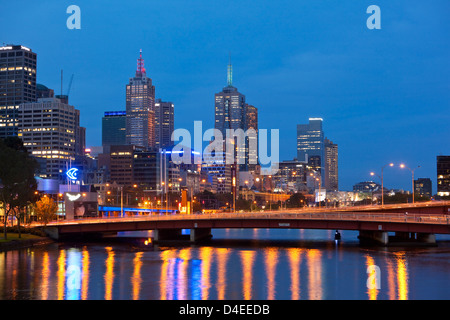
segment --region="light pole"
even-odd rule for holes
[[[381,187],[382,191],[381,189],[382,195],[382,206],[384,206],[384,188],[383,171],[386,166],[388,166],[393,167],[394,165],[393,163],[389,163],[385,165],[381,168]],[[371,175],[375,175],[375,173],[371,172]]]
[[[123,217],[123,186],[120,186],[121,196],[121,217]]]
[[[321,206],[321,180],[320,178],[316,178],[317,179],[315,180],[319,182],[319,209]]]
[[[415,167],[417,168],[412,169],[403,164],[402,165],[401,163],[400,168],[405,168],[411,171],[412,177],[412,201],[413,205],[415,201],[414,195],[415,191],[414,184],[414,171],[418,168],[420,168],[420,166]]]
[[[377,176],[380,180],[381,182],[381,177],[377,174],[373,172],[370,172],[370,175],[373,176]],[[372,190],[372,197],[371,202],[373,205],[373,187]],[[383,190],[382,191],[383,193]]]
[[[314,169],[313,172],[310,173],[310,176],[314,176],[314,180],[319,182],[319,197],[318,195],[319,201],[319,209],[321,206],[320,200],[321,196],[321,181],[322,177],[319,173],[319,178],[317,178],[316,173],[317,173]],[[324,168],[322,167],[317,167],[320,168]],[[315,184],[314,182],[314,186],[315,188]]]

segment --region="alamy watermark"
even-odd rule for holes
[[[261,129],[257,132],[253,129],[249,129],[245,131],[242,129],[226,129],[225,136],[221,130],[217,129],[208,129],[203,133],[202,121],[194,121],[194,137],[192,138],[190,130],[184,129],[177,129],[173,131],[171,138],[173,142],[178,142],[173,148],[171,152],[171,159],[173,163],[178,164],[204,164],[208,165],[215,164],[228,165],[235,164],[239,165],[244,164],[254,165],[259,164],[261,167],[261,174],[266,175],[270,175],[274,174],[278,171],[279,163],[279,129],[270,129],[270,144],[269,141],[269,130],[265,129]],[[205,141],[208,145],[203,148]],[[189,150],[194,150],[191,152],[186,152]]]
[[[379,290],[381,287],[381,274],[379,266],[375,265],[369,265],[366,270],[368,277],[366,283],[366,285],[369,290],[373,290],[374,289]]]

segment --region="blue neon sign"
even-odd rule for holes
[[[67,177],[72,180],[77,180],[77,175],[78,169],[76,168],[73,168],[69,169],[66,173]]]

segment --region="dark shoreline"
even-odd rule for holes
[[[0,251],[4,251],[20,249],[37,246],[49,244],[54,242],[55,241],[51,239],[46,237],[40,237],[42,238],[30,239],[16,240],[16,239],[8,241],[9,242],[1,242],[0,245]]]

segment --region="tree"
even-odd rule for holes
[[[37,167],[37,163],[34,159],[30,157],[20,138],[16,137],[10,137],[0,141],[0,201],[2,202],[4,211],[4,238],[7,239],[7,230],[6,228],[9,215],[18,216],[19,238],[20,236],[20,224],[21,210],[29,204],[34,198],[34,193],[37,188],[37,184],[34,175]]]
[[[291,208],[295,208],[302,207],[305,205],[306,201],[306,199],[302,193],[293,193],[286,202],[286,207]]]
[[[49,222],[56,218],[56,213],[58,209],[58,206],[56,202],[51,198],[45,195],[44,195],[40,200],[36,202],[34,209],[37,216],[39,220],[40,220],[44,223],[44,227]]]

